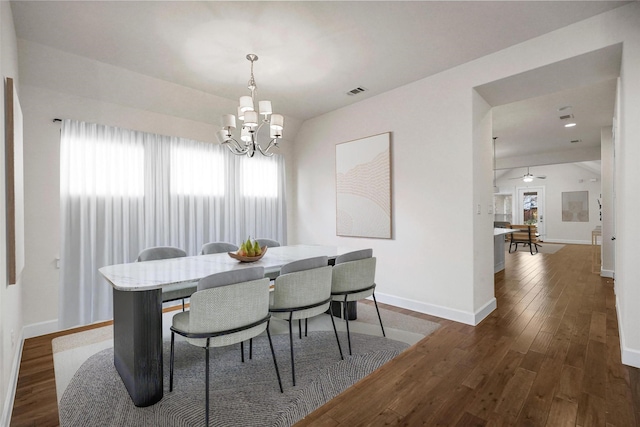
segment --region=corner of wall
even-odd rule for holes
[[[618,320],[620,341],[621,359],[623,364],[637,368],[640,368],[640,351],[628,348],[625,343],[625,335],[623,327],[624,324],[621,317],[620,303],[616,295],[616,309]]]
[[[9,378],[7,393],[3,403],[2,414],[2,418],[0,418],[0,425],[9,427],[11,419],[17,385],[22,352],[24,343],[24,338],[21,334],[13,359],[13,361]]]

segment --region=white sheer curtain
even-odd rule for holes
[[[267,237],[286,243],[286,216],[284,159],[279,154],[269,158],[236,156],[219,146],[186,139],[164,136],[69,120],[63,120],[61,136],[61,255],[59,323],[64,328],[112,318],[112,291],[97,269],[106,265],[133,262],[141,250],[147,247],[165,245],[180,247],[190,255],[197,255],[204,243],[215,241],[240,242],[248,237]]]

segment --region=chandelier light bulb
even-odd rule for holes
[[[261,115],[265,115],[265,117],[271,114],[272,114],[272,109],[271,102],[267,100],[263,101],[259,101],[259,112]]]
[[[227,130],[223,129],[216,133],[217,138],[220,144],[221,143],[222,144],[227,142],[230,140],[231,136]]]
[[[527,182],[528,183],[533,181],[533,178],[530,176],[526,176],[523,178],[523,182]]]
[[[251,142],[252,138],[251,133],[249,129],[245,127],[243,127],[241,133],[241,140],[245,142]]]
[[[236,119],[234,115],[230,114],[227,114],[223,116],[223,128],[227,130],[234,130],[236,127]]]
[[[241,111],[244,112],[249,111],[253,111],[254,109],[253,100],[251,96],[241,96],[239,100],[240,108]]]
[[[270,128],[270,137],[273,139],[278,139],[282,138],[282,130],[278,130],[273,128]]]
[[[278,114],[272,114],[271,118],[270,127],[273,129],[278,130],[282,130],[283,128],[284,122],[284,118],[282,115]]]
[[[253,127],[258,126],[258,113],[254,111],[245,111],[244,116],[244,125],[247,126]]]

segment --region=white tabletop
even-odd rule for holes
[[[496,236],[509,234],[515,232],[520,230],[514,229],[496,228],[494,228],[494,237]]]
[[[339,255],[356,250],[358,248],[306,245],[291,245],[293,246],[270,247],[260,261],[249,263],[242,263],[232,258],[226,253],[177,258],[162,260],[130,263],[103,267],[98,270],[114,288],[121,291],[142,291],[160,288],[164,285],[176,283],[196,281],[211,274],[237,269],[258,266],[265,267],[265,273],[277,272],[284,265],[295,260],[320,256],[327,256],[332,259]]]

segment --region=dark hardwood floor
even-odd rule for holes
[[[496,275],[495,289],[498,308],[476,328],[441,320],[441,328],[301,421],[295,426],[507,426],[581,426],[626,427],[640,425],[640,370],[622,365],[621,361],[613,282],[593,273],[593,247],[584,245],[567,245],[555,254],[538,254],[533,256],[523,251],[506,255],[506,270]]]
[[[567,245],[555,254],[531,255],[525,251],[507,255],[507,270],[496,275],[496,296],[499,308],[479,325],[473,327],[385,305],[389,309],[440,323],[441,328],[301,421],[295,426],[376,426],[391,425],[414,426],[501,426],[506,425],[539,426],[585,426],[623,427],[640,425],[640,370],[621,365],[613,281],[594,275],[592,247],[584,245]],[[11,426],[57,426],[58,419],[51,343],[52,339],[68,331],[25,340]]]

